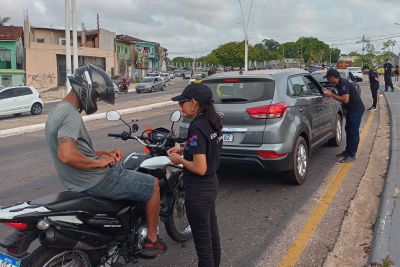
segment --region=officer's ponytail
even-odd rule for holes
[[[199,102],[200,104],[200,112],[203,113],[210,123],[213,129],[217,132],[218,136],[222,136],[222,127],[223,129],[222,119],[220,115],[216,112],[214,105],[212,102],[205,103],[201,102]]]

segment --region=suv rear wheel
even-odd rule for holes
[[[335,137],[334,137],[328,141],[328,144],[334,146],[340,146],[342,142],[343,133],[342,128],[342,118],[338,113],[337,116],[335,124]]]
[[[299,136],[296,141],[294,151],[293,160],[292,164],[293,168],[292,170],[285,173],[286,178],[289,183],[297,185],[301,185],[305,180],[307,176],[308,172],[308,165],[309,155],[308,146],[305,140],[302,136]]]

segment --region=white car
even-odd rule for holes
[[[189,83],[189,84],[192,83],[197,82],[195,81],[199,82],[203,79],[205,75],[201,74],[192,74],[194,75],[190,78]]]
[[[168,73],[162,73],[160,74],[161,78],[162,78],[167,82],[171,81],[170,80],[170,77]]]
[[[147,73],[145,77],[161,77],[160,73],[156,72],[152,73]]]
[[[347,75],[346,79],[350,79],[350,75],[349,73],[351,72],[355,78],[358,78],[357,82],[358,81],[362,81],[363,79],[363,74],[361,68],[357,67],[347,67],[346,71]]]
[[[9,87],[0,89],[0,116],[9,115],[19,115],[22,113],[29,112],[33,115],[37,115],[41,114],[44,106],[43,102],[39,93],[34,87],[30,86],[19,86],[15,87]]]

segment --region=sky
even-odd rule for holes
[[[399,53],[400,47],[400,0],[211,0],[77,0],[77,18],[79,29],[82,22],[88,30],[97,28],[96,19],[96,13],[100,18],[100,27],[121,34],[125,34],[142,39],[156,42],[168,49],[169,58],[180,56],[198,57],[209,53],[223,43],[244,40],[243,24],[248,25],[249,43],[253,45],[259,43],[264,39],[274,39],[281,43],[296,40],[300,37],[315,37],[334,47],[340,48],[343,54],[355,50],[361,52],[362,43],[358,43],[364,34],[366,39],[370,39],[378,51],[382,48],[382,43],[390,37],[398,43],[394,48],[394,53]],[[28,9],[29,19],[32,26],[64,28],[64,0],[0,0],[0,16],[7,16],[12,18],[7,25],[23,25],[23,10]],[[244,15],[244,24],[241,14],[241,9],[240,2]]]

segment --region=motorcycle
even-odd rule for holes
[[[119,94],[124,93],[128,93],[128,88],[129,90],[130,83],[126,78],[122,78],[120,82],[117,83],[118,88],[117,93]]]
[[[7,253],[0,253],[0,266],[20,267],[81,266],[96,266],[103,267],[116,266],[120,260],[130,263],[136,263],[141,259],[149,259],[141,254],[141,249],[148,232],[145,215],[145,203],[128,201],[114,201],[107,199],[95,198],[80,192],[65,191],[13,206],[0,208],[0,222],[12,228],[14,232],[4,238],[0,245],[6,249]],[[159,178],[161,203],[160,218],[164,224],[167,233],[175,242],[184,242],[192,238],[192,232],[186,216],[182,171],[182,166],[172,165],[167,155],[167,149],[185,141],[181,137],[175,137],[173,129],[174,123],[180,120],[181,115],[179,111],[172,113],[171,117],[172,125],[171,130],[164,128],[148,129],[138,136],[134,135],[139,129],[137,121],[131,126],[123,120],[118,112],[111,111],[106,114],[109,121],[121,121],[129,127],[129,131],[124,131],[119,134],[109,133],[108,136],[124,140],[134,140],[140,143],[148,150],[148,154],[140,153],[133,153],[127,156],[123,162],[125,168],[149,174]],[[31,244],[38,240],[39,246],[31,252]]]

